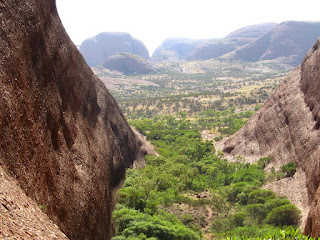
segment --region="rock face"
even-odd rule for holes
[[[141,56],[145,58],[149,59],[149,53],[146,47],[141,41],[134,38],[128,33],[110,32],[103,32],[92,38],[86,39],[81,45],[79,49],[86,61],[89,66],[96,66],[104,63],[108,57],[121,52],[126,52]]]
[[[8,0],[0,2],[0,111],[0,166],[6,174],[0,174],[1,184],[7,175],[17,181],[24,193],[46,209],[45,211],[51,220],[71,239],[110,239],[112,235],[111,214],[114,204],[114,193],[124,177],[125,169],[133,164],[133,161],[143,155],[140,150],[140,144],[119,109],[114,99],[102,83],[92,72],[75,46],[68,37],[59,18],[54,0],[29,0],[23,1]],[[2,227],[9,226],[13,233],[18,227],[5,218],[1,223]],[[11,208],[10,203],[7,208]]]
[[[41,206],[42,210],[39,208],[38,204],[31,199],[27,197],[23,190],[20,188],[15,179],[7,175],[0,165],[0,235],[0,239],[35,239],[48,240],[57,239],[66,240],[68,239],[61,231],[48,217],[43,211],[46,211],[45,206]]]
[[[106,61],[102,66],[110,70],[114,70],[120,72],[121,72],[126,75],[130,75],[135,73],[138,74],[146,74],[151,73],[155,71],[155,69],[148,60],[140,56],[128,53],[120,53],[113,55],[106,60]]]
[[[320,22],[309,22],[287,21],[289,22],[284,22],[275,27],[269,32],[256,40],[242,47],[237,49],[228,57],[230,58],[239,59],[247,61],[253,61],[270,60],[296,67],[302,60],[308,50],[312,45],[320,36]]]
[[[249,162],[253,162],[262,156],[271,156],[272,160],[271,165],[278,167],[290,161],[294,161],[301,172],[303,176],[299,181],[303,181],[308,194],[302,195],[300,200],[308,202],[310,209],[305,227],[305,233],[314,236],[319,236],[320,232],[320,207],[319,203],[320,193],[319,185],[320,181],[320,161],[319,157],[320,153],[320,146],[319,142],[320,136],[320,97],[319,93],[320,89],[320,40],[318,40],[308,53],[299,67],[291,73],[289,77],[280,85],[272,97],[270,97],[261,109],[250,119],[248,123],[233,136],[224,142],[220,147],[225,152],[233,156],[240,155],[246,156]],[[289,189],[295,186],[289,185],[285,188]]]

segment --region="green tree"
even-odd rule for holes
[[[292,225],[298,226],[300,221],[301,216],[301,212],[295,205],[291,204],[287,204],[273,209],[267,216],[266,219],[266,223],[271,224],[275,226],[279,226]]]

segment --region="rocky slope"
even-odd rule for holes
[[[167,39],[157,48],[153,54],[152,59],[159,61],[166,60],[179,60],[183,59],[192,60],[205,60],[215,58],[221,56],[234,50],[239,47],[248,43],[260,37],[264,34],[271,30],[276,24],[274,23],[264,23],[266,24],[261,24],[249,26],[239,29],[231,33],[224,38],[220,39],[198,39],[198,40],[179,38],[173,38]]]
[[[318,236],[320,232],[320,221],[319,217],[320,209],[319,201],[320,193],[319,185],[320,181],[320,162],[319,158],[320,150],[319,138],[320,118],[319,114],[320,108],[320,40],[318,40],[308,53],[299,67],[291,73],[289,77],[280,85],[272,97],[270,97],[261,109],[252,117],[248,123],[233,136],[219,146],[223,151],[232,156],[242,155],[246,157],[248,162],[253,162],[262,156],[272,156],[272,161],[271,165],[277,168],[290,161],[294,161],[298,167],[298,171],[302,172],[297,182],[304,182],[307,194],[301,194],[299,199],[294,201],[303,202],[307,202],[311,210],[304,215],[308,215],[305,227],[305,233],[314,236]],[[290,189],[294,187],[290,184],[281,187],[285,189]],[[300,192],[305,191],[302,188]]]
[[[274,23],[263,23],[265,24],[260,24],[247,26],[239,29],[228,34],[225,38],[218,40],[209,40],[195,48],[187,57],[188,60],[206,60],[219,57],[223,55],[231,52],[236,49],[257,39],[262,36],[268,32],[278,24]]]
[[[66,240],[68,239],[52,221],[48,217],[43,211],[46,211],[45,206],[40,206],[42,210],[39,208],[38,204],[28,197],[26,195],[22,189],[20,188],[15,179],[7,175],[0,166],[0,217],[0,239],[35,239],[48,240],[57,239]]]
[[[167,61],[165,60],[173,61],[177,61],[182,60],[187,58],[191,52],[197,48],[201,44],[206,42],[206,40],[197,40],[182,38],[171,38],[164,40],[162,44],[155,50],[152,56],[152,59],[156,61]]]
[[[86,61],[89,66],[96,66],[104,63],[107,58],[117,53],[124,52],[128,52],[137,55],[141,56],[148,59],[149,57],[149,53],[147,49],[143,43],[139,40],[134,38],[128,33],[111,32],[103,32],[92,38],[87,39],[81,44],[79,49]]]
[[[70,239],[110,239],[112,235],[111,214],[114,204],[114,194],[124,177],[125,169],[133,164],[134,160],[142,157],[144,152],[140,150],[140,143],[127,123],[115,101],[103,84],[92,72],[66,33],[59,18],[54,0],[43,1],[39,0],[29,0],[23,1],[8,0],[0,2],[0,118],[0,165],[4,173],[0,173],[1,193],[1,234],[9,234],[12,239],[20,237],[24,239],[64,239],[63,235],[56,228],[39,210],[33,210],[37,205],[42,206],[49,217]],[[7,183],[8,178],[18,183],[11,193]],[[23,229],[16,223],[20,216],[23,224],[28,223],[29,228]],[[49,229],[32,225],[38,221]],[[35,238],[35,231],[38,235],[49,235]],[[24,193],[33,200],[29,202]],[[56,238],[49,234],[57,232]],[[2,212],[12,211],[6,215]],[[32,206],[31,210],[25,206]]]
[[[140,56],[128,53],[117,53],[117,54],[110,56],[105,62],[102,66],[110,70],[114,70],[120,72],[121,72],[126,75],[130,75],[135,73],[140,74],[146,74],[151,73],[155,71],[155,69],[150,62],[146,59]]]
[[[312,45],[320,36],[320,22],[308,22],[288,21],[280,24],[275,27],[269,32],[256,40],[236,50],[224,58],[239,59],[246,61],[251,61],[272,60],[277,62],[295,67],[299,65],[308,50]]]

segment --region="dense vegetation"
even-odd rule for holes
[[[265,158],[253,165],[244,163],[243,157],[239,156],[236,162],[224,161],[222,152],[216,152],[211,141],[202,141],[197,121],[192,122],[180,114],[179,117],[168,116],[156,117],[152,119],[135,119],[130,122],[153,143],[160,156],[148,156],[146,160],[146,167],[140,170],[136,169],[128,169],[127,178],[123,187],[118,194],[118,203],[113,215],[116,227],[116,236],[112,239],[204,239],[218,238],[241,239],[262,239],[266,237],[273,239],[291,239],[295,237],[303,239],[296,227],[299,225],[300,211],[285,198],[276,196],[272,191],[261,189],[261,185],[267,180],[263,169],[270,159]],[[290,165],[284,167],[283,171],[291,171],[294,166]],[[232,109],[229,113],[233,113]]]
[[[116,229],[114,240],[163,239],[173,240],[202,239],[309,239],[300,234],[298,227],[301,212],[285,198],[277,196],[273,192],[260,188],[265,182],[293,176],[295,172],[295,164],[289,163],[277,170],[273,168],[266,174],[263,169],[271,162],[269,157],[262,158],[254,165],[246,164],[242,156],[237,156],[234,163],[225,160],[222,153],[215,150],[211,141],[219,141],[226,136],[230,136],[240,129],[269,96],[286,75],[288,71],[280,66],[266,62],[251,63],[209,60],[192,62],[167,62],[159,63],[157,73],[146,75],[135,75],[124,77],[115,72],[109,72],[102,68],[95,68],[94,71],[102,78],[106,77],[105,82],[119,103],[125,115],[133,126],[151,141],[160,156],[147,156],[145,169],[128,169],[127,178],[122,188],[118,193],[118,203],[113,215]]]

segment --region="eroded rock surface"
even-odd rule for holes
[[[319,114],[320,108],[320,50],[319,48],[320,40],[311,48],[300,66],[291,73],[288,77],[278,88],[275,93],[271,96],[260,110],[251,118],[247,124],[234,135],[224,142],[219,147],[230,156],[242,155],[246,157],[248,162],[253,162],[264,156],[272,156],[272,161],[271,165],[277,168],[290,161],[294,161],[298,167],[305,174],[299,181],[303,181],[307,191],[307,194],[300,195],[302,202],[308,202],[309,207],[311,206],[306,222],[305,233],[314,236],[318,236],[320,232],[320,218],[319,220],[320,207],[318,200],[320,196],[319,188],[320,178],[320,146],[319,142],[320,138],[320,134],[319,130],[320,122]],[[289,183],[286,187],[289,189],[293,187]]]
[[[49,217],[71,239],[110,239],[112,235],[111,214],[114,204],[114,192],[123,178],[127,167],[132,166],[134,160],[142,156],[139,142],[124,118],[115,100],[101,82],[92,72],[77,49],[66,33],[59,18],[54,0],[28,0],[24,1],[6,0],[0,2],[0,164],[4,172],[15,179],[23,191],[39,205],[44,206]],[[2,222],[3,226],[12,224],[10,222]]]

